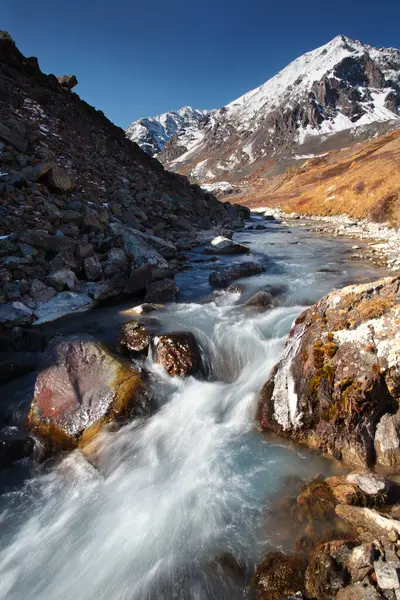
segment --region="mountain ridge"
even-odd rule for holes
[[[178,135],[172,136],[167,140],[158,157],[167,168],[189,176],[193,181],[217,181],[247,175],[269,160],[294,153],[294,149],[310,143],[318,144],[318,140],[343,132],[343,140],[352,138],[356,131],[364,127],[368,136],[368,126],[374,128],[375,124],[400,119],[400,50],[393,48],[377,48],[342,35],[338,35],[325,45],[301,55],[263,84],[244,94],[221,108],[209,111],[194,125],[188,126],[190,143],[186,143],[185,128],[184,124]]]

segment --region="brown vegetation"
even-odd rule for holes
[[[284,211],[321,215],[347,214],[353,217],[366,217],[376,222],[388,222],[393,225],[400,226],[400,129],[370,141],[356,144],[345,149],[331,152],[328,156],[309,159],[297,168],[277,177],[262,180],[259,176],[249,191],[234,199],[251,207],[264,206],[280,206]]]

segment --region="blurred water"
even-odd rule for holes
[[[251,569],[271,542],[278,543],[274,523],[268,520],[268,505],[277,493],[285,494],[284,481],[290,474],[308,478],[331,469],[333,464],[315,454],[254,433],[253,420],[257,394],[281,354],[289,328],[305,303],[311,302],[343,282],[376,275],[366,266],[345,261],[350,246],[342,242],[314,237],[308,232],[296,229],[292,234],[272,224],[267,231],[238,233],[235,239],[250,242],[254,259],[265,264],[267,271],[263,275],[244,280],[247,294],[266,285],[286,286],[279,307],[263,313],[241,308],[238,294],[225,294],[206,304],[193,301],[212,292],[207,283],[210,263],[194,263],[195,268],[177,277],[185,302],[167,307],[156,315],[168,330],[192,330],[201,346],[208,369],[207,379],[190,377],[184,380],[168,377],[148,356],[143,366],[149,370],[160,408],[147,422],[129,424],[116,433],[105,433],[101,438],[97,469],[88,464],[78,451],[31,477],[23,486],[4,495],[1,500],[0,600],[65,600],[221,599],[250,598],[246,584],[215,568],[214,556],[229,551]],[[115,308],[97,312],[97,326],[107,329],[128,318]],[[193,251],[192,259],[205,256]]]

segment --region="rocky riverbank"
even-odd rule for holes
[[[275,208],[260,207],[251,211],[262,214],[268,217],[277,219],[293,227],[310,227],[310,224],[314,225],[313,230],[319,233],[337,237],[346,237],[369,242],[367,246],[362,247],[357,244],[353,247],[355,259],[368,259],[376,265],[385,265],[391,270],[396,271],[400,270],[400,261],[398,249],[400,245],[400,230],[385,223],[377,223],[367,219],[352,218],[345,215],[337,216],[325,216],[309,215],[305,216],[294,212],[290,213],[283,212],[279,207]]]

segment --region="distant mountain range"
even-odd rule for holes
[[[297,155],[301,157],[333,147],[341,147],[353,138],[367,138],[400,124],[400,50],[392,48],[376,48],[340,35],[325,45],[301,56],[264,84],[221,108],[208,111],[186,107],[154,117],[135,121],[126,131],[128,137],[139,144],[145,152],[157,157],[168,169],[188,175],[192,180],[202,182],[240,179],[264,168],[270,162]]]

